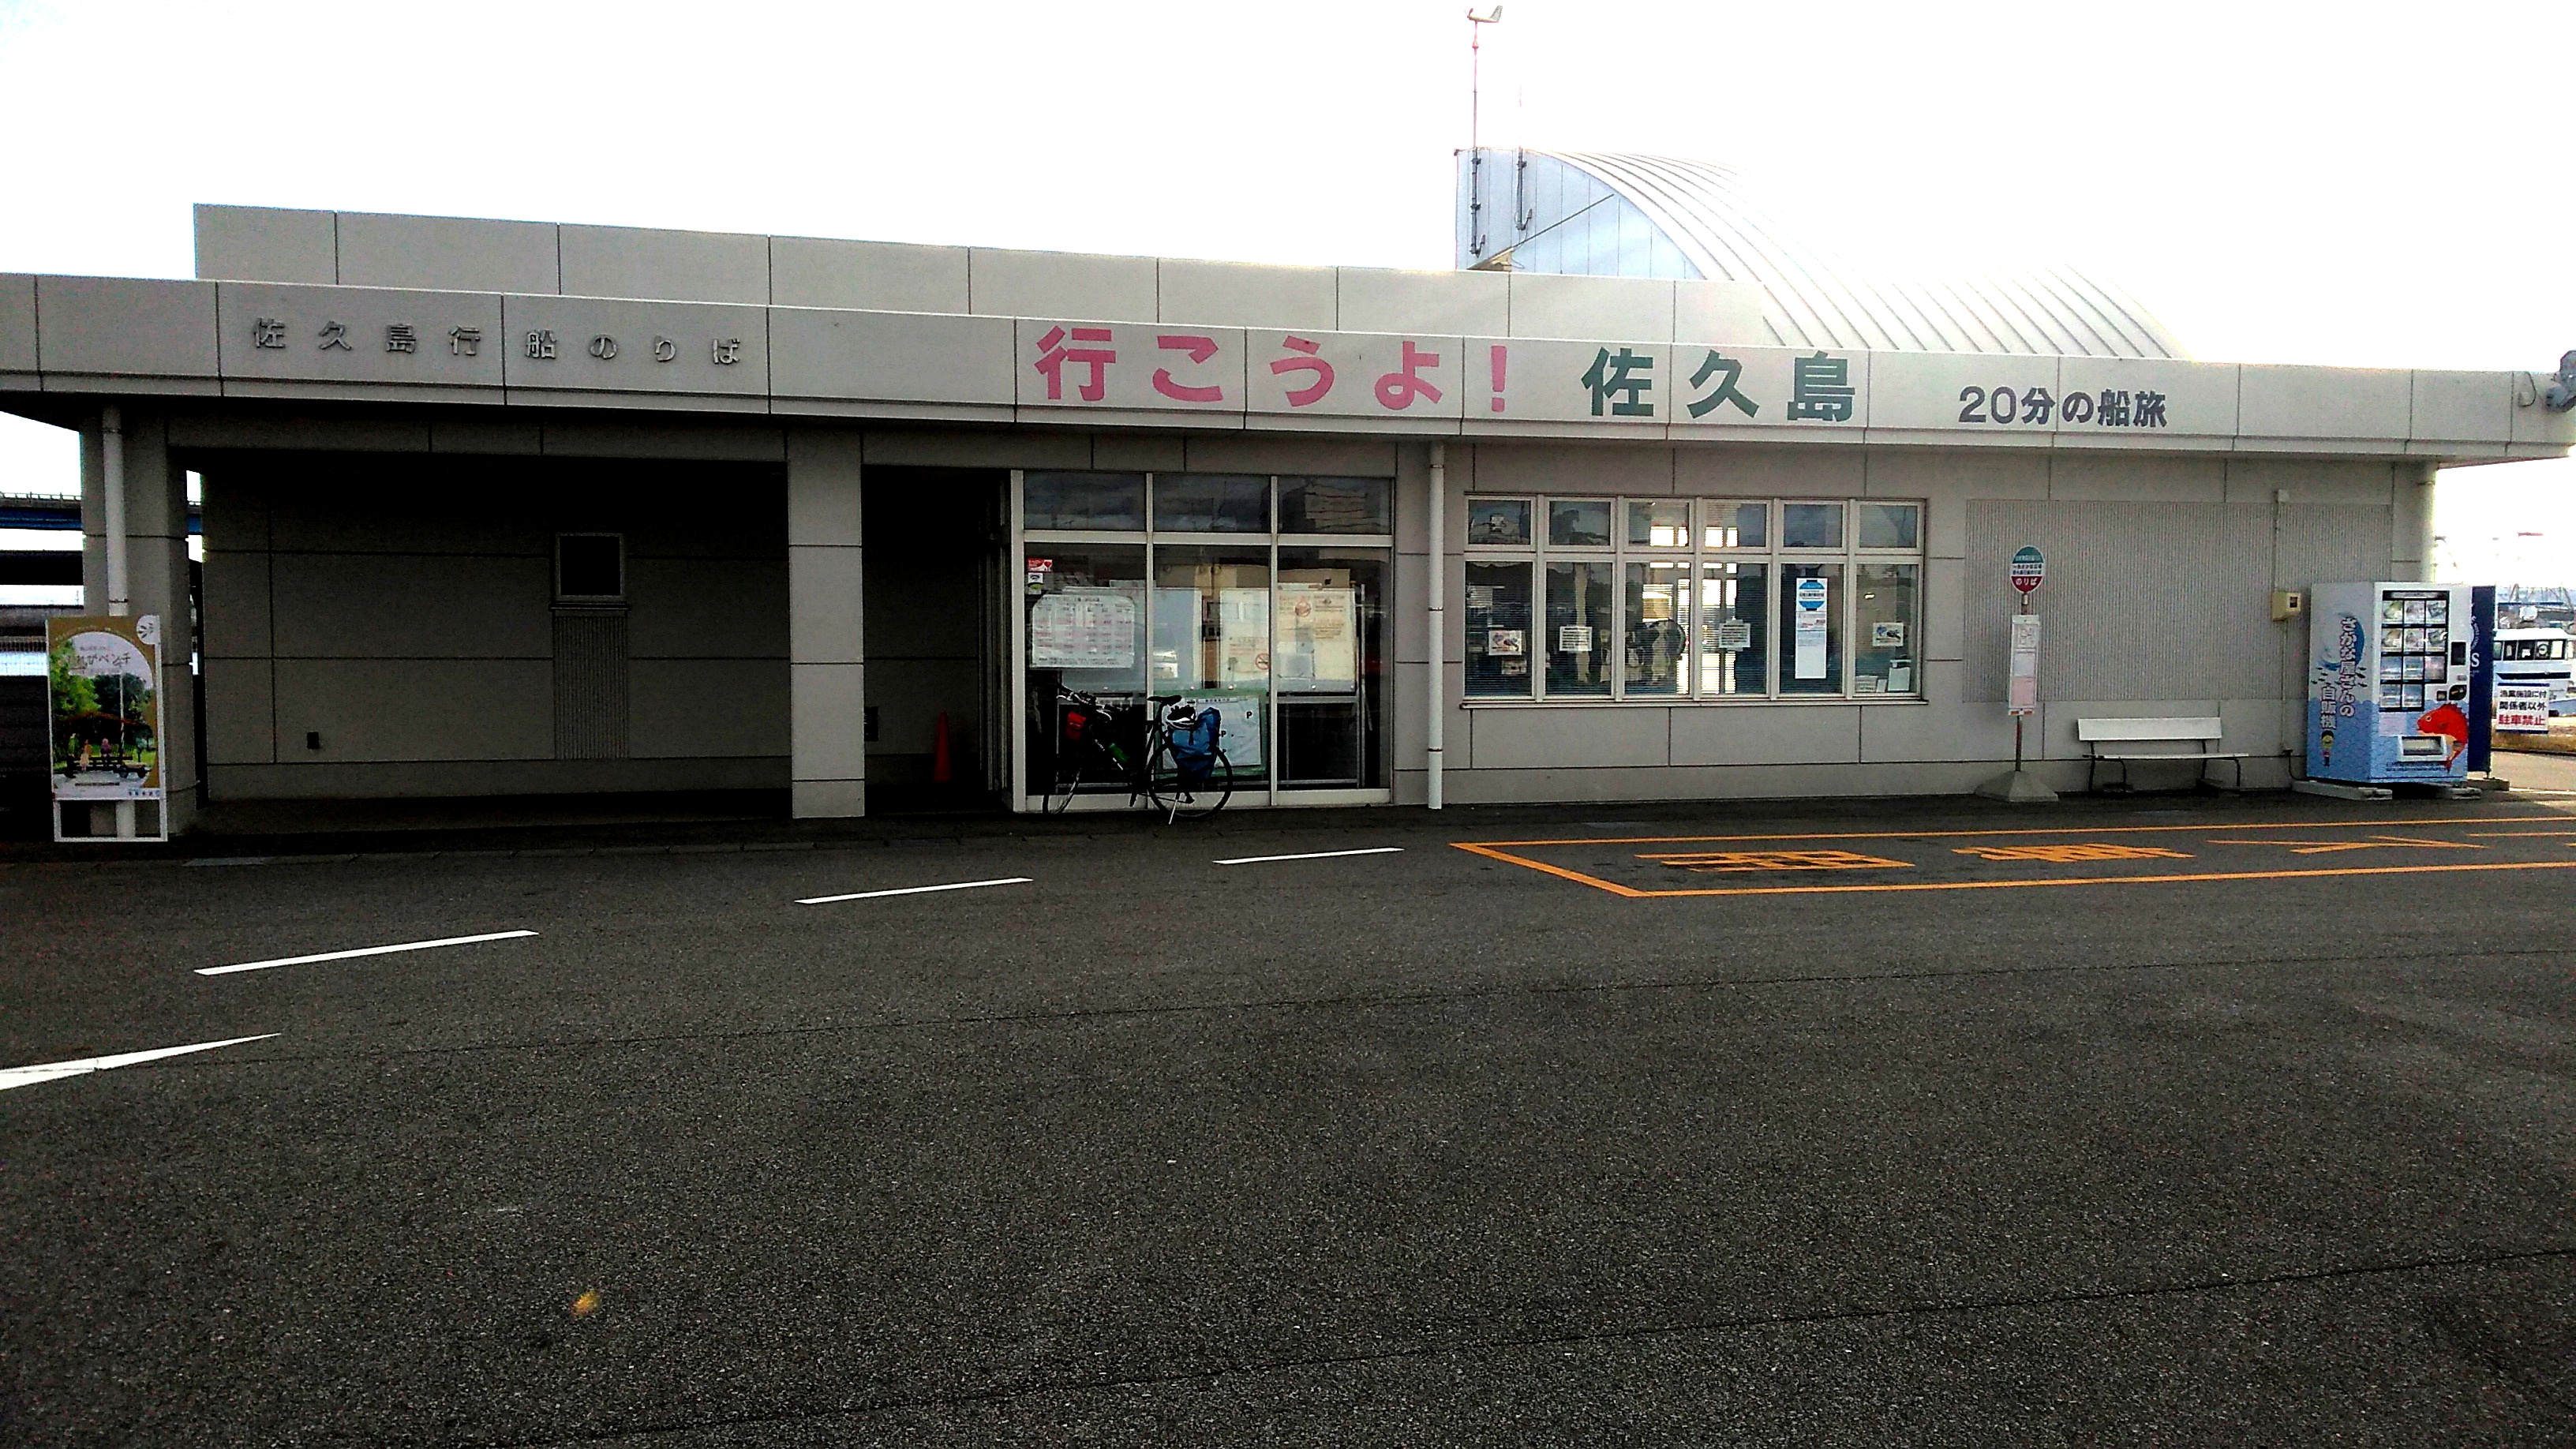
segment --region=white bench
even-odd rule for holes
[[[2201,783],[2207,783],[2208,761],[2227,760],[2235,766],[2235,788],[2242,789],[2242,761],[2250,756],[2248,752],[2224,752],[2215,748],[2223,739],[2223,721],[2216,717],[2121,717],[2077,720],[2076,728],[2079,741],[2089,746],[2087,789],[2091,792],[2100,763],[2115,762],[2122,764],[2120,787],[2128,788],[2130,764],[2139,761],[2193,761],[2201,763]],[[2103,749],[2104,745],[2139,745],[2188,746],[2181,749]]]

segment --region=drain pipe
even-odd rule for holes
[[[1443,809],[1443,730],[1445,715],[1445,540],[1446,486],[1445,443],[1434,442],[1431,447],[1429,462],[1429,509],[1427,535],[1428,558],[1427,579],[1428,658],[1427,766],[1426,800],[1429,810]]]
[[[130,614],[128,551],[126,514],[124,441],[119,406],[109,405],[102,409],[100,421],[104,504],[103,519],[108,614],[121,617]]]

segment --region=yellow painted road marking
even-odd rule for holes
[[[2468,824],[2555,823],[2568,818],[2561,813],[2534,816],[2496,816],[2358,820],[2335,822],[2296,821],[2120,827],[2090,826],[2054,828],[1809,833],[1643,837],[1593,837],[1452,843],[1464,848],[1477,844],[1499,847],[1532,847],[1648,844],[1704,844],[1833,840],[1929,840],[1949,838],[2014,837],[2192,832],[2228,832],[2269,829],[2352,829],[2392,826],[2416,828],[2437,825]]]
[[[1911,868],[1913,863],[1841,850],[1796,850],[1792,851],[1706,852],[1671,854],[1641,854],[1639,858],[1682,869],[1703,873],[1891,868]]]
[[[2191,854],[2159,847],[2122,845],[2113,843],[2093,842],[2016,846],[1978,846],[1954,848],[1953,853],[1973,856],[1994,862],[2031,861],[2066,863],[2129,859],[2191,859]]]
[[[2390,835],[2381,835],[2358,841],[2326,841],[2274,839],[2211,841],[2216,845],[2276,845],[2290,848],[2294,854],[2308,855],[2399,848],[2484,850],[2488,847],[2466,843]]]
[[[1629,899],[1687,897],[1959,891],[2031,887],[2307,879],[2312,878],[2558,869],[2576,869],[2576,861],[2494,862],[2231,872],[2212,872],[2096,877],[2038,877],[1998,880],[1884,882],[1842,885],[1817,884],[1645,890],[1621,885],[1585,873],[1514,855],[1480,842],[1453,842],[1453,848],[1559,877]]]

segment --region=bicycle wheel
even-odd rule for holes
[[[1167,822],[1203,818],[1223,808],[1231,794],[1230,765],[1221,749],[1211,750],[1204,769],[1184,770],[1166,742],[1158,743],[1148,781],[1151,803],[1166,814]]]
[[[1097,751],[1091,748],[1083,748],[1058,761],[1056,778],[1052,781],[1048,795],[1042,801],[1042,814],[1064,814],[1086,774],[1086,767],[1095,764]]]

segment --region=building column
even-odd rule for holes
[[[2394,523],[2391,554],[2395,581],[2433,581],[2438,571],[2435,544],[2435,492],[2440,469],[2438,463],[2401,463],[2394,466]]]
[[[161,415],[124,406],[121,417],[128,592],[131,616],[157,616],[161,622],[161,679],[155,682],[161,705],[160,757],[165,791],[166,829],[174,835],[191,825],[200,804],[196,742],[197,680],[190,667],[195,645],[192,629],[185,473],[170,460],[165,421]],[[80,464],[84,555],[84,613],[103,616],[109,612],[104,444],[100,418],[94,415],[81,426]]]
[[[787,434],[789,599],[792,712],[791,741],[792,812],[796,818],[856,817],[865,814],[865,709],[862,586],[861,433],[855,430],[792,430]]]

